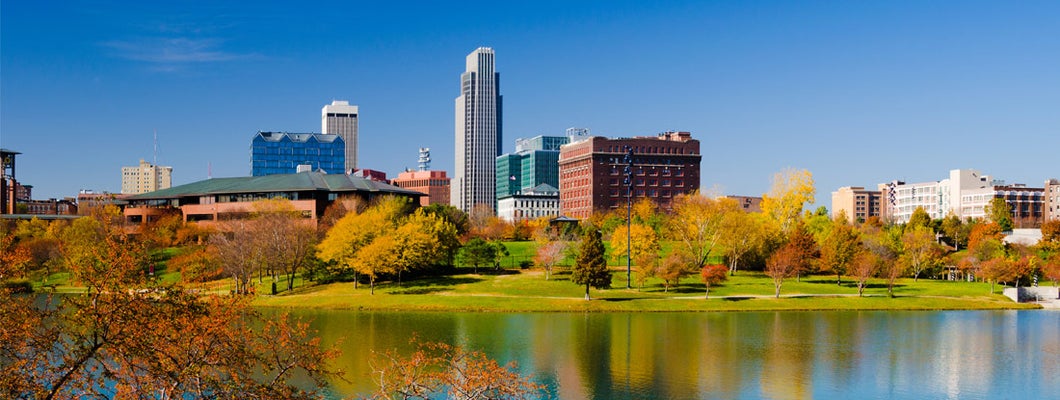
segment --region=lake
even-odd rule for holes
[[[413,351],[408,339],[415,334],[423,341],[440,341],[480,350],[503,363],[517,361],[520,373],[533,374],[535,381],[546,384],[554,399],[622,399],[773,398],[778,399],[921,398],[1055,398],[1060,395],[1060,311],[760,312],[700,313],[607,313],[581,314],[559,313],[428,313],[295,310],[293,316],[312,318],[326,344],[343,337],[341,358],[337,363],[351,382],[334,382],[331,389],[337,398],[369,393],[375,389],[369,379],[371,352],[397,348],[403,355]]]

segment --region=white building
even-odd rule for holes
[[[335,134],[341,136],[345,143],[345,171],[348,172],[357,168],[358,128],[358,121],[359,117],[358,106],[354,105],[349,105],[348,101],[340,101],[336,100],[329,105],[325,105],[322,109],[322,123],[321,132],[324,134]]]
[[[494,52],[492,48],[480,47],[469,54],[466,59],[466,70],[461,76],[461,95],[455,99],[455,167],[452,182],[451,205],[469,213],[475,205],[484,204],[496,209],[495,159],[501,154],[502,124],[502,97],[499,93],[499,74],[495,72]]]
[[[532,189],[510,196],[498,199],[498,216],[505,221],[511,222],[535,219],[543,217],[554,218],[560,216],[559,190],[547,184],[540,184]]]
[[[171,187],[171,181],[172,167],[164,166],[156,166],[141,159],[138,166],[122,167],[122,194],[138,194],[151,192]]]
[[[900,223],[908,222],[913,212],[919,207],[924,209],[932,219],[941,219],[952,213],[961,218],[986,218],[985,207],[995,198],[1004,198],[1012,210],[1013,217],[1017,224],[1040,222],[1044,197],[1040,188],[1029,188],[1022,184],[1010,185],[970,169],[950,170],[949,178],[938,181],[907,184],[898,180],[878,185],[882,196],[881,216],[884,220]]]

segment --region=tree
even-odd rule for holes
[[[468,241],[460,250],[460,257],[464,265],[472,265],[476,274],[479,266],[492,266],[496,263],[498,255],[497,250],[497,246],[480,238],[476,237]]]
[[[859,251],[851,263],[851,271],[856,278],[859,297],[863,295],[864,289],[869,278],[876,274],[880,266],[880,257],[871,251],[866,250],[864,251]]]
[[[1004,198],[995,197],[984,207],[984,211],[990,221],[998,225],[1001,231],[1010,231],[1013,229],[1014,225],[1012,217],[1012,212],[1010,207]]]
[[[554,266],[560,262],[565,256],[568,242],[556,240],[543,243],[538,245],[535,258],[535,263],[540,266],[545,270],[546,280],[549,280]]]
[[[801,251],[790,243],[785,245],[772,254],[767,261],[765,270],[765,274],[771,278],[775,287],[775,297],[779,299],[782,284],[784,279],[794,276],[798,270],[798,266],[801,256]]]
[[[35,298],[0,292],[0,339],[0,393],[13,398],[302,398],[315,396],[315,392],[290,385],[292,374],[301,370],[318,386],[333,374],[325,368],[334,351],[322,349],[318,340],[313,338],[307,324],[265,320],[241,296],[199,296],[188,291],[178,283],[164,283],[146,275],[146,245],[124,231],[116,214],[75,219],[63,248],[73,279],[87,290],[34,304]]]
[[[721,226],[720,243],[725,250],[725,254],[729,264],[729,274],[734,275],[743,256],[749,252],[763,245],[766,233],[764,224],[760,219],[761,214],[757,213],[753,214],[748,213],[737,207],[733,209],[725,208],[729,211],[724,214]]]
[[[208,242],[215,250],[218,262],[222,265],[222,271],[233,279],[235,285],[234,292],[240,294],[247,294],[254,293],[249,283],[255,273],[260,270],[260,248],[256,242],[253,226],[253,221],[243,220],[235,220],[224,223],[223,229],[225,233],[216,234],[211,236]]]
[[[799,170],[788,168],[777,173],[773,176],[771,190],[764,195],[761,204],[762,212],[775,222],[783,232],[788,232],[799,219],[805,204],[813,201],[816,191],[812,174],[807,170]]]
[[[796,276],[801,278],[801,274],[809,273],[815,264],[820,254],[819,248],[812,234],[806,229],[804,224],[800,223],[796,223],[788,234],[788,244],[796,253],[797,257],[793,259]]]
[[[931,218],[928,214],[922,207],[918,206],[914,211],[910,217],[909,221],[906,225],[906,229],[926,228],[930,228],[931,222]]]
[[[641,255],[636,259],[634,260],[636,276],[635,280],[638,286],[638,289],[642,289],[645,282],[650,278],[656,276],[659,270],[659,253],[646,253]]]
[[[826,236],[821,244],[820,257],[820,264],[823,271],[830,271],[836,275],[837,281],[837,285],[841,285],[841,277],[847,270],[860,250],[861,246],[859,233],[851,226],[847,224],[836,224]]]
[[[706,265],[701,272],[701,277],[706,287],[705,294],[705,298],[709,297],[709,291],[711,286],[714,285],[719,284],[727,279],[728,268],[723,265]]]
[[[1053,285],[1057,286],[1058,281],[1060,281],[1060,253],[1056,253],[1042,261],[1041,269],[1045,276],[1047,278],[1053,281]]]
[[[470,222],[468,214],[458,208],[448,204],[435,203],[422,208],[425,213],[439,216],[445,221],[453,225],[456,230],[457,237],[462,237],[468,233],[470,229]]]
[[[385,234],[376,238],[366,245],[357,250],[351,264],[352,268],[359,273],[368,277],[370,285],[370,294],[374,296],[374,289],[375,283],[378,277],[383,274],[396,272],[399,267],[400,259],[400,251],[398,242],[393,234]]]
[[[934,235],[930,228],[922,227],[918,227],[911,229],[907,228],[901,239],[903,250],[900,261],[909,266],[913,273],[914,281],[917,281],[920,274],[927,268],[934,266],[938,261],[942,255],[943,249],[936,243]]]
[[[735,207],[735,202],[724,202],[696,193],[676,197],[673,202],[673,215],[670,219],[669,226],[669,232],[673,240],[679,243],[680,251],[684,252],[696,270],[707,264],[721,236],[722,228],[722,222],[726,213],[726,207]]]
[[[628,237],[632,246],[627,248],[627,226],[620,226],[616,228],[611,237],[611,252],[613,260],[625,262],[628,248],[631,260],[639,259],[642,255],[652,253],[656,254],[662,249],[655,231],[650,226],[639,224],[631,224]]]
[[[983,262],[980,272],[983,279],[990,282],[990,293],[994,294],[994,284],[998,282],[1008,282],[1017,278],[1017,274],[1014,263],[1005,257],[996,257]]]
[[[1053,219],[1042,223],[1041,227],[1042,237],[1037,245],[1040,250],[1045,252],[1052,253],[1060,252],[1060,219]]]
[[[419,344],[414,342],[418,349],[407,357],[400,356],[394,350],[374,354],[372,362],[373,380],[379,388],[374,398],[383,399],[399,398],[406,399],[422,399],[437,398],[443,396],[453,399],[523,399],[536,398],[544,390],[544,386],[533,382],[530,376],[519,375],[515,362],[503,366],[481,352],[440,342]]]
[[[973,224],[966,224],[962,223],[961,219],[951,212],[943,220],[941,224],[941,229],[944,235],[949,238],[954,246],[954,250],[959,250],[960,246],[967,247],[970,232]]]
[[[358,252],[378,237],[394,232],[402,222],[407,212],[408,200],[388,196],[381,199],[361,213],[349,212],[337,222],[333,228],[328,231],[325,237],[317,246],[319,252],[318,256],[324,261],[329,263],[338,273],[344,273],[350,271],[354,273],[355,289],[357,284],[357,269],[352,266],[358,257]]]
[[[664,286],[664,292],[668,292],[669,287],[679,285],[680,279],[689,274],[691,262],[687,255],[680,252],[673,252],[663,260],[656,273],[659,278],[663,280]]]
[[[611,276],[606,264],[605,251],[600,232],[595,229],[588,229],[581,242],[572,273],[571,280],[576,284],[585,286],[585,299],[590,301],[589,287],[600,289],[610,288]]]
[[[294,278],[298,271],[306,267],[315,253],[317,233],[309,221],[302,219],[300,212],[296,210],[290,201],[285,199],[271,199],[254,202],[251,207],[254,212],[255,223],[253,224],[254,236],[259,239],[258,244],[262,251],[263,265],[275,279],[277,272],[283,272],[287,279],[287,290],[293,289]]]

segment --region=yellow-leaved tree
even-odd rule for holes
[[[764,195],[761,204],[762,212],[768,216],[784,233],[788,232],[800,219],[805,204],[813,201],[816,191],[812,174],[808,170],[788,168],[776,173],[773,177],[770,191]]]
[[[338,221],[327,233],[325,237],[317,246],[319,258],[332,264],[338,272],[352,271],[354,275],[355,289],[357,285],[357,274],[365,274],[371,277],[374,292],[374,279],[378,274],[389,271],[390,267],[381,262],[372,262],[372,257],[368,257],[368,253],[377,253],[384,245],[376,245],[364,254],[357,254],[379,237],[384,236],[397,230],[405,214],[406,200],[394,197],[385,197],[361,213],[350,212]]]
[[[733,208],[738,206],[736,202],[720,201],[714,198],[708,197],[697,192],[686,195],[681,195],[675,198],[673,204],[673,214],[668,223],[670,237],[677,242],[678,251],[682,252],[690,263],[689,267],[694,271],[699,271],[708,261],[721,238],[723,223],[726,213]]]
[[[614,231],[611,238],[611,244],[612,258],[624,264],[628,255],[638,265],[644,260],[651,260],[654,254],[656,258],[661,248],[658,237],[654,229],[649,226],[635,223],[631,225],[627,232],[627,227],[623,225],[618,226]]]

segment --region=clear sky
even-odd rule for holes
[[[1045,179],[1060,176],[1060,1],[698,1],[286,2],[208,1],[1,1],[0,6],[0,146],[19,151],[18,179],[34,186],[34,198],[74,196],[80,188],[120,192],[120,167],[154,159],[153,134],[158,131],[157,163],[174,167],[174,185],[205,179],[211,164],[213,177],[249,176],[249,142],[256,131],[320,132],[320,108],[335,98],[361,107],[359,166],[386,171],[390,177],[416,165],[418,147],[431,147],[434,169],[453,170],[454,104],[466,55],[479,46],[494,47],[504,100],[504,150],[513,151],[515,138],[562,134],[567,127],[588,127],[596,135],[622,137],[685,129],[701,142],[703,188],[718,187],[726,194],[759,195],[768,190],[771,174],[786,167],[807,168],[816,176],[818,204],[830,206],[830,192],[841,186],[871,186],[895,179],[915,182],[945,179],[950,169],[973,168],[1007,181],[1041,187]]]

